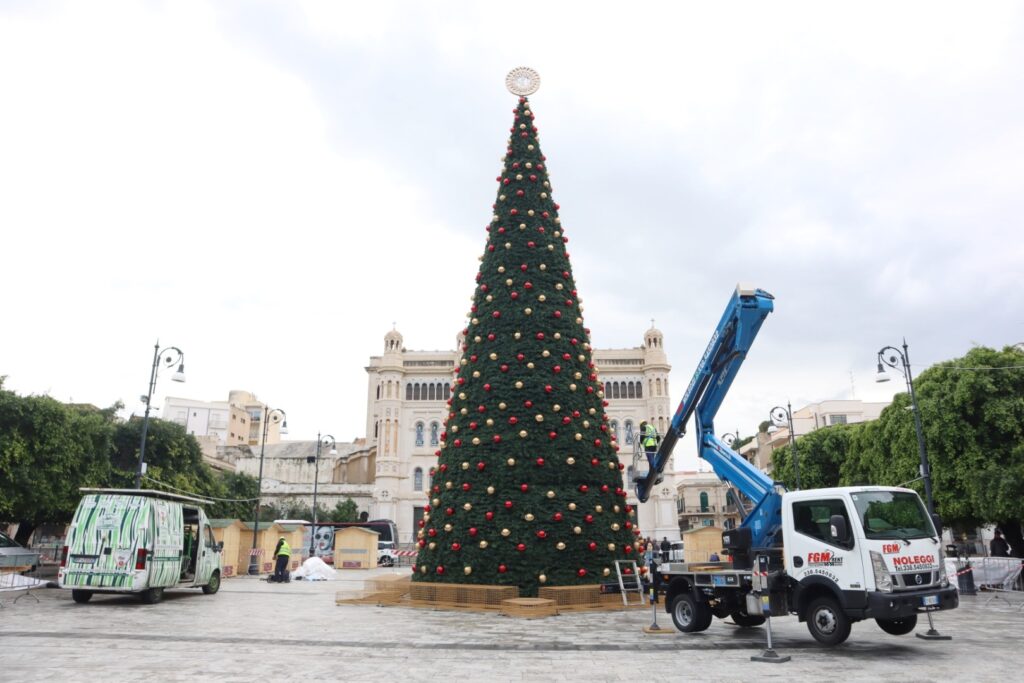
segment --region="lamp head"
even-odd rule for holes
[[[338,454],[338,452],[335,446],[333,444],[330,450],[329,454],[333,456]]]
[[[172,377],[172,381],[178,382],[182,383],[185,382],[185,375],[183,362],[179,364],[179,365],[177,370]]]
[[[884,368],[883,364],[879,361],[877,365],[877,372],[875,378],[876,383],[883,383],[889,381],[890,379]]]
[[[288,433],[287,420],[283,421],[279,432],[282,435],[287,435]]]
[[[776,433],[779,429],[776,425],[773,424],[768,427],[767,432],[768,434],[772,434]]]

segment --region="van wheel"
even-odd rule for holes
[[[72,590],[72,599],[77,603],[83,604],[89,602],[93,595],[93,592],[85,590]]]
[[[385,555],[380,558],[379,562],[379,566],[390,567],[394,565],[394,559],[390,556]]]
[[[897,619],[876,619],[876,622],[883,631],[891,635],[905,635],[911,632],[916,628],[917,622],[917,614]]]
[[[736,611],[731,613],[730,617],[736,625],[742,628],[750,628],[760,626],[765,623],[765,617],[760,615],[750,615]]]
[[[146,590],[141,593],[142,602],[146,604],[156,604],[162,599],[163,591],[163,587],[154,587]]]
[[[828,646],[834,646],[842,643],[848,638],[851,628],[851,622],[834,598],[825,596],[816,599],[811,602],[806,612],[806,620],[810,634],[819,642]]]
[[[202,586],[202,590],[204,594],[211,595],[217,593],[219,589],[221,580],[219,571],[214,571],[211,575],[207,585]]]
[[[705,631],[709,626],[712,620],[712,613],[706,604],[697,602],[690,593],[682,593],[673,599],[670,610],[674,624],[679,631],[686,633]]]

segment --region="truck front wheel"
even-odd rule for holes
[[[218,571],[214,571],[211,575],[208,584],[202,587],[203,593],[208,595],[217,593],[221,584],[220,574]]]
[[[704,631],[709,627],[712,620],[712,614],[707,605],[696,601],[693,596],[684,592],[673,599],[671,607],[671,613],[674,624],[679,631],[687,633]]]
[[[897,619],[876,619],[876,622],[883,631],[891,635],[905,635],[911,632],[916,628],[917,622],[917,614]]]
[[[851,622],[835,599],[824,595],[812,601],[806,610],[806,620],[810,634],[819,642],[828,646],[834,646],[842,643],[848,638],[851,628]]]
[[[83,604],[89,602],[93,595],[92,591],[74,589],[72,592],[72,599],[77,603]]]

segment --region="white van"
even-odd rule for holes
[[[221,556],[222,544],[215,542],[203,505],[210,501],[151,490],[119,489],[80,489],[84,494],[69,528],[58,574],[60,588],[71,588],[74,602],[87,603],[94,593],[139,593],[144,603],[152,604],[161,600],[165,587],[200,588],[207,594],[217,593],[220,585],[222,569]]]

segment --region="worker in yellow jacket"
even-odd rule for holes
[[[279,540],[275,549],[274,555],[276,559],[276,563],[274,573],[270,580],[276,582],[286,582],[290,580],[288,572],[288,564],[290,560],[291,551],[290,547],[283,535]]]

